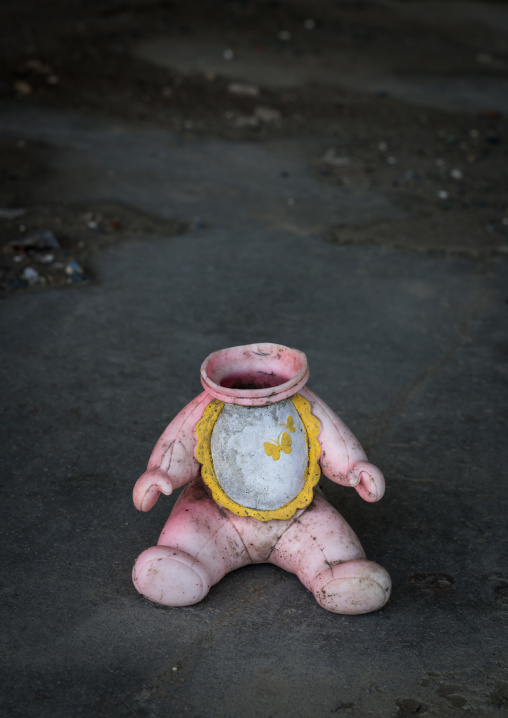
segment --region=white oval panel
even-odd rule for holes
[[[296,497],[303,487],[308,460],[308,454],[305,430],[299,415],[290,398],[272,405],[261,407],[248,407],[226,404],[218,418],[211,437],[211,452],[216,477],[223,490],[229,497],[242,506],[259,510],[274,510],[280,508]],[[291,452],[277,451],[277,445],[282,448],[284,432],[291,437]],[[266,453],[265,442],[270,445],[271,457]],[[293,422],[288,422],[290,416]]]

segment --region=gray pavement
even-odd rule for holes
[[[478,716],[484,718],[508,717],[507,414],[507,259],[501,251],[478,257],[420,252],[368,244],[339,245],[326,240],[328,226],[364,227],[411,219],[411,209],[382,188],[324,183],[314,164],[330,144],[317,134],[255,142],[186,136],[161,129],[33,103],[5,102],[1,105],[0,136],[48,147],[50,169],[36,188],[35,201],[63,205],[109,202],[185,223],[189,230],[177,236],[152,235],[115,244],[93,255],[91,284],[14,293],[0,301],[1,350],[2,630],[0,713],[9,718],[222,716],[320,718],[327,716]],[[136,593],[129,574],[139,552],[154,544],[178,493],[160,499],[152,511],[141,515],[132,504],[131,491],[162,431],[182,407],[201,391],[198,368],[206,355],[217,348],[272,340],[306,351],[310,366],[309,386],[339,413],[386,476],[387,492],[380,504],[368,505],[353,491],[322,480],[323,492],[355,529],[369,557],[386,567],[393,579],[393,597],[382,611],[364,616],[339,616],[323,611],[296,578],[271,565],[248,566],[225,577],[199,605],[169,609],[154,606]]]
[[[304,171],[296,183],[293,223],[302,231],[289,230],[286,197],[276,187],[278,168],[300,163],[292,144],[260,149],[206,144],[204,148],[165,141],[165,160],[154,173],[160,137],[124,130],[109,143],[103,128],[68,117],[18,113],[6,118],[27,136],[60,141],[66,147],[45,193],[59,192],[59,201],[108,197],[158,213],[187,216],[192,191],[195,210],[209,226],[180,236],[119,245],[96,257],[97,284],[74,290],[59,289],[8,298],[2,302],[3,453],[4,599],[4,656],[10,677],[4,684],[4,716],[329,715],[412,715],[425,710],[431,715],[507,715],[503,673],[506,666],[506,420],[505,407],[506,261],[498,257],[480,265],[468,259],[433,257],[376,248],[332,246],[313,233],[315,207],[298,199],[317,191]],[[324,482],[325,493],[355,527],[370,557],[388,568],[394,580],[393,598],[383,611],[359,618],[326,614],[295,578],[271,566],[247,567],[224,579],[199,606],[160,610],[135,594],[129,574],[136,555],[155,541],[175,498],[162,497],[150,514],[138,515],[131,502],[131,489],[162,429],[199,390],[198,367],[208,352],[226,346],[269,339],[305,350],[312,370],[309,385],[340,413],[387,476],[388,492],[380,505],[367,505],[353,492]],[[389,211],[383,198],[343,197],[320,197],[324,211],[356,217]],[[191,186],[194,156],[205,168],[203,181]],[[85,177],[81,186],[68,179],[74,173]],[[261,216],[271,201],[270,217]]]

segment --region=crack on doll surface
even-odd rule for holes
[[[153,468],[162,468],[167,471],[171,465],[176,442],[178,441],[185,451],[188,451],[184,443],[180,439],[181,434],[186,429],[189,424],[191,417],[195,416],[196,412],[203,412],[203,402],[210,403],[210,399],[204,391],[202,394],[202,398],[190,412],[188,416],[183,419],[182,423],[177,430],[173,440],[169,442],[160,461],[159,465]],[[193,431],[194,447],[192,451],[192,458],[199,464],[195,456],[195,448],[197,441],[197,439]],[[148,469],[150,469],[150,463],[149,461]]]
[[[245,542],[244,541],[242,536],[234,523],[235,522],[228,517],[227,518],[227,519],[229,523],[234,530],[244,548],[245,551],[251,563],[255,563],[249,551]]]

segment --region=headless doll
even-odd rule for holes
[[[339,614],[361,614],[380,609],[390,597],[391,583],[387,570],[367,559],[358,538],[340,514],[326,500],[317,486],[321,472],[337,484],[353,487],[367,503],[380,500],[385,492],[382,472],[369,462],[359,442],[334,412],[305,385],[309,375],[307,360],[302,352],[272,343],[233,347],[210,354],[200,369],[204,390],[175,417],[156,444],[145,473],[136,482],[133,501],[140,511],[152,509],[161,492],[167,495],[186,484],[161,533],[158,544],[141,553],[133,568],[133,581],[138,591],[153,602],[169,606],[189,605],[202,601],[212,586],[228,572],[251,563],[272,563],[298,576],[323,608]]]

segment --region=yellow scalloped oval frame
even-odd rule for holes
[[[214,501],[239,516],[249,516],[261,521],[269,521],[274,519],[283,520],[291,518],[297,510],[305,508],[310,504],[313,498],[313,490],[319,480],[321,472],[318,463],[321,451],[318,439],[321,428],[319,420],[312,414],[309,402],[299,394],[295,394],[291,398],[305,428],[308,451],[308,461],[302,489],[291,501],[275,510],[259,510],[243,506],[237,503],[226,494],[219,483],[215,473],[211,451],[211,438],[214,427],[224,406],[224,402],[214,399],[206,408],[202,418],[196,426],[197,445],[195,453],[197,459],[202,465],[201,473],[204,482],[210,488]]]

